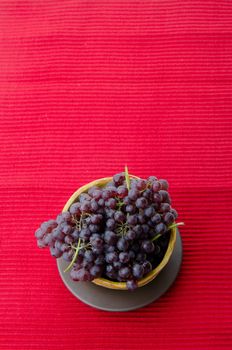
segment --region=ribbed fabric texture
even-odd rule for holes
[[[232,2],[227,0],[145,1],[74,1],[70,0],[10,1],[0,2],[0,126],[1,148],[0,156],[1,222],[0,244],[1,248],[0,267],[0,350],[57,349],[118,349],[172,350],[177,349],[232,349],[232,305],[231,282],[232,275],[231,196],[231,106]],[[156,302],[142,309],[126,313],[110,313],[93,309],[77,300],[64,286],[57,271],[55,259],[49,256],[49,251],[37,249],[34,232],[42,221],[55,217],[73,192],[86,182],[122,171],[126,163],[131,173],[143,177],[154,175],[169,180],[173,206],[179,211],[179,220],[185,222],[185,227],[181,229],[184,253],[182,269],[174,286]]]

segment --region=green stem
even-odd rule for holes
[[[76,250],[72,260],[68,266],[64,271],[65,272],[67,272],[74,264],[78,255],[78,253],[80,249],[81,239],[79,238],[77,247],[75,248]]]
[[[127,164],[125,167],[125,176],[128,192],[130,189],[130,179]]]

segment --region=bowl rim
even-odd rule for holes
[[[138,281],[138,287],[141,287],[147,284],[153,280],[167,264],[172,254],[176,241],[176,237],[177,229],[175,226],[171,229],[169,243],[167,249],[163,258],[159,265],[151,271],[144,277]],[[81,193],[87,192],[90,187],[95,186],[102,187],[112,180],[112,177],[107,177],[103,178],[97,179],[86,184],[77,189],[71,196],[66,203],[63,208],[62,212],[68,211],[71,205],[77,200]],[[115,282],[101,277],[93,280],[92,283],[106,288],[120,290],[128,290],[126,286],[126,282]],[[135,178],[139,179],[139,177],[129,174],[130,178]]]

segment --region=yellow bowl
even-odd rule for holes
[[[158,266],[145,276],[145,277],[138,281],[138,287],[142,287],[150,282],[155,279],[155,278],[167,264],[171,256],[175,246],[176,238],[176,227],[171,229],[169,242],[168,247],[164,256],[162,260]],[[69,199],[63,208],[63,212],[68,211],[71,205],[76,202],[81,193],[87,192],[89,188],[93,186],[97,186],[101,187],[105,186],[108,182],[112,181],[112,177],[108,177],[106,178],[102,178],[91,182],[81,187],[76,191],[73,194]],[[103,278],[97,278],[92,281],[95,285],[99,285],[106,288],[120,290],[127,290],[126,282],[114,282],[110,280]],[[136,176],[130,175],[131,178],[137,178]]]

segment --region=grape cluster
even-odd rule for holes
[[[174,224],[177,214],[176,210],[171,207],[171,201],[168,191],[168,182],[162,179],[158,180],[155,176],[150,176],[147,180],[130,177],[129,182],[124,173],[120,173],[113,176],[112,181],[103,187],[92,186],[87,193],[83,193],[79,196],[78,201],[71,205],[69,211],[59,214],[56,219],[44,222],[35,233],[39,248],[48,246],[52,256],[58,258],[62,256],[66,261],[71,262],[68,267],[71,278],[75,281],[90,281],[100,276],[115,281],[126,282],[128,290],[134,290],[137,286],[137,281],[141,279],[160,263],[167,249],[170,235],[170,226]]]

